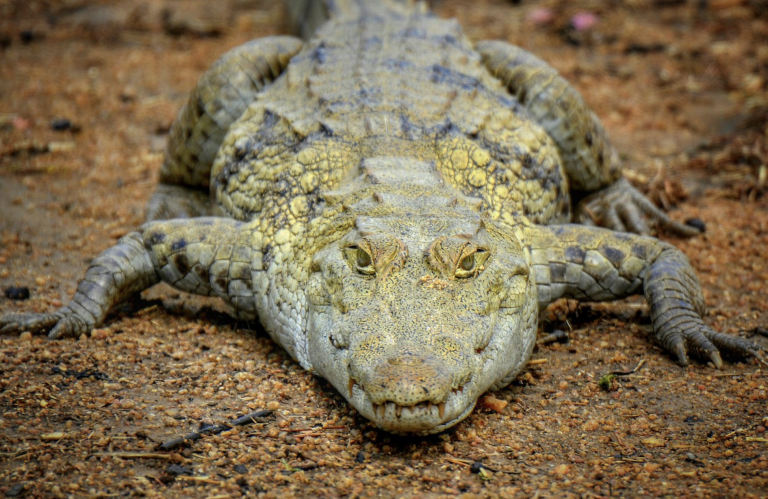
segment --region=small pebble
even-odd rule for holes
[[[31,30],[23,30],[19,35],[21,40],[23,44],[29,44],[37,38],[36,34]]]
[[[642,439],[642,443],[649,447],[662,447],[666,446],[666,442],[658,438],[654,437],[650,437],[643,440]]]
[[[555,18],[555,14],[553,10],[549,8],[543,7],[538,7],[540,8],[535,8],[528,14],[527,19],[532,24],[539,26],[548,24],[552,22]]]
[[[479,400],[479,404],[481,407],[485,407],[490,409],[498,413],[502,413],[504,409],[508,404],[508,402],[504,400],[496,398],[493,394],[487,394]]]
[[[574,15],[571,19],[571,26],[578,31],[585,31],[590,29],[595,26],[598,22],[598,18],[595,14],[588,12],[581,12]]]
[[[136,100],[137,96],[136,90],[132,87],[128,86],[123,89],[119,96],[121,102],[126,103],[132,102]]]
[[[91,332],[91,338],[102,340],[107,338],[109,335],[110,331],[107,329],[96,329]]]
[[[470,471],[475,474],[478,474],[484,467],[484,465],[480,462],[475,462],[470,466]]]
[[[240,464],[234,467],[234,471],[241,474],[244,474],[248,472],[248,468],[244,465]]]
[[[50,123],[50,128],[55,131],[66,131],[72,129],[72,123],[69,119],[63,118],[53,118]]]
[[[172,464],[165,469],[166,473],[171,476],[186,475],[193,476],[193,471],[187,467],[175,464]]]
[[[21,116],[15,116],[11,121],[14,129],[18,131],[23,131],[27,129],[31,126],[31,120]]]
[[[571,469],[570,465],[565,464],[561,464],[557,466],[552,470],[552,473],[559,476],[563,476],[569,474]]]
[[[31,341],[32,337],[32,336],[31,332],[27,331],[25,331],[20,334],[19,339],[22,341]]]
[[[5,491],[5,497],[19,497],[25,494],[26,490],[25,489],[25,483],[17,483],[17,484]]]
[[[275,401],[272,401],[267,403],[267,409],[272,410],[276,410],[278,409],[280,405],[279,402]]]
[[[25,287],[9,287],[4,289],[4,293],[7,298],[13,300],[26,300],[30,298],[30,293],[29,288]]]
[[[357,455],[355,459],[356,462],[361,464],[365,462],[366,458],[364,452],[360,451]]]

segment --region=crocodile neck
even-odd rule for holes
[[[425,13],[429,11],[427,2],[420,0],[285,0],[288,24],[292,32],[306,39],[311,38],[319,27],[326,23],[330,19],[358,19],[365,16],[398,15],[408,15],[415,12]]]
[[[375,217],[401,216],[406,217],[428,217],[442,212],[446,206],[456,209],[473,219],[478,219],[481,215],[483,204],[482,200],[464,195],[444,181],[434,161],[424,161],[414,156],[380,156],[364,158],[354,173],[348,177],[339,189],[322,193],[327,207],[339,206],[341,218],[353,219],[359,215]]]

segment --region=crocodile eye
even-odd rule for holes
[[[470,254],[465,256],[460,262],[455,272],[455,277],[460,278],[468,278],[476,276],[483,270],[484,264],[488,257],[488,252],[482,249],[478,249]]]
[[[376,271],[373,264],[371,255],[364,249],[356,245],[353,245],[346,248],[345,251],[346,258],[357,273],[365,275],[374,275]]]

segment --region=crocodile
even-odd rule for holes
[[[0,319],[1,332],[40,331],[52,338],[83,335],[100,325],[115,304],[162,281],[180,290],[224,299],[237,319],[260,320],[269,335],[305,368],[325,378],[363,415],[383,430],[404,434],[430,434],[449,428],[467,417],[482,394],[508,385],[526,365],[534,348],[540,311],[560,298],[603,302],[642,293],[648,302],[655,339],[684,365],[690,354],[722,367],[721,352],[739,358],[759,355],[759,347],[745,339],[716,332],[703,321],[704,301],[698,280],[686,257],[673,246],[648,235],[652,223],[690,237],[700,230],[671,219],[625,180],[618,155],[600,122],[577,91],[544,61],[504,41],[469,42],[456,21],[438,19],[422,2],[349,0],[322,1],[299,2],[297,25],[309,37],[275,36],[255,40],[227,52],[203,75],[173,125],[158,187],[148,206],[147,222],[94,259],[70,303],[52,313],[10,315]]]

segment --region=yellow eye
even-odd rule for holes
[[[372,264],[371,256],[364,250],[360,248],[357,248],[356,263],[358,268],[363,268],[370,267]]]
[[[345,257],[351,266],[357,273],[365,275],[373,275],[377,272],[374,267],[371,255],[366,250],[359,246],[355,245],[351,245],[344,249]]]
[[[484,264],[489,256],[489,252],[482,249],[477,249],[476,251],[466,256],[460,261],[455,273],[455,277],[458,278],[463,279],[477,276],[484,268]]]
[[[475,253],[472,253],[464,258],[460,263],[461,270],[469,272],[473,270],[475,266]]]

